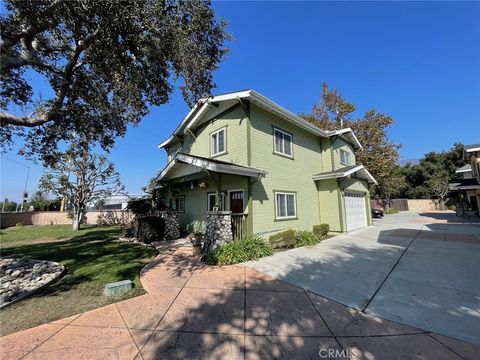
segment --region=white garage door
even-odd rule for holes
[[[365,199],[365,195],[360,193],[345,193],[345,201],[346,217],[347,231],[351,231],[357,229],[363,228],[367,226],[366,213]]]

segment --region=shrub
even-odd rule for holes
[[[317,245],[320,241],[320,240],[313,232],[309,231],[298,231],[296,234],[296,240],[295,247],[310,246]]]
[[[276,234],[275,234],[269,237],[269,242],[274,249],[287,249],[294,248],[296,243],[296,239],[295,237],[296,235],[294,230],[290,229],[287,230]]]
[[[313,233],[318,237],[316,238],[321,239],[327,235],[329,231],[329,224],[322,224],[318,225],[314,225],[313,228]]]
[[[135,237],[139,240],[147,244],[152,242],[157,241],[163,240],[164,236],[165,226],[165,221],[161,217],[157,216],[146,216],[142,217],[138,217],[135,222]]]
[[[124,238],[133,238],[134,236],[134,231],[133,227],[129,226],[123,226],[120,231],[119,236],[119,237]]]
[[[392,209],[386,209],[384,212],[384,214],[395,214],[399,213],[399,211]]]
[[[272,246],[261,237],[251,236],[247,236],[241,239],[229,242],[217,248],[211,253],[207,255],[207,263],[215,265],[229,265],[252,260],[256,260],[263,257],[273,255],[273,251]]]

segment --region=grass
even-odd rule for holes
[[[139,280],[139,272],[144,265],[152,260],[156,253],[154,249],[115,240],[119,231],[117,227],[86,227],[81,231],[73,233],[70,226],[59,225],[47,226],[30,226],[10,228],[0,232],[0,247],[2,255],[17,258],[50,260],[62,263],[67,269],[67,275],[31,297],[0,311],[1,335],[7,334],[70,316],[144,293]],[[103,297],[104,284],[130,278],[134,283],[134,290],[120,297]]]

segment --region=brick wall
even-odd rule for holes
[[[53,212],[40,211],[36,212],[8,213],[0,213],[0,228],[5,228],[14,226],[19,223],[26,225],[48,225],[52,224],[56,225],[63,224],[72,224],[72,220],[67,217],[67,212]],[[93,211],[87,213],[87,224],[99,224],[104,225],[125,223],[131,219],[131,213],[123,211]]]

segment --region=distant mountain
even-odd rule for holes
[[[399,161],[399,165],[402,166],[404,166],[408,164],[409,163],[413,165],[415,165],[419,163],[420,159],[400,159]]]

